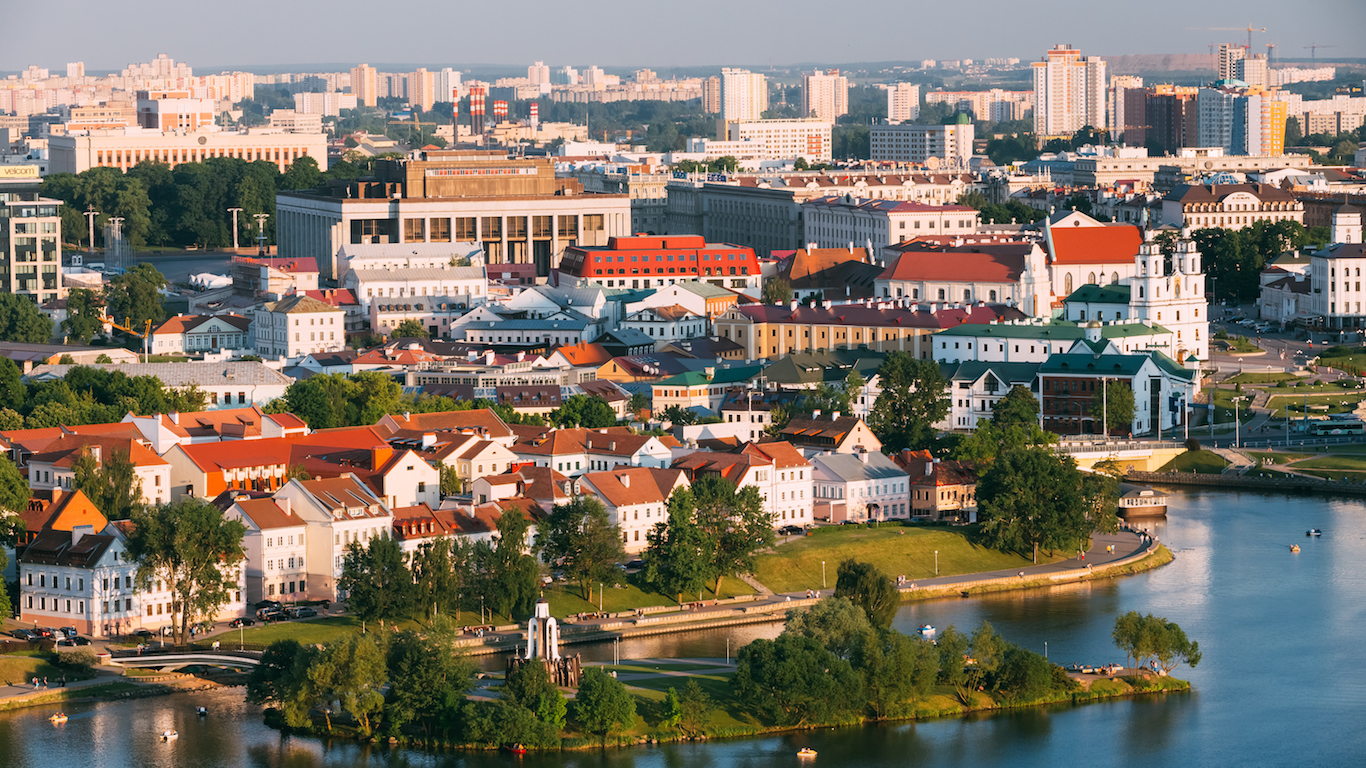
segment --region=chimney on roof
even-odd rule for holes
[[[841,411],[831,411],[831,421],[837,421],[841,416]]]
[[[623,486],[623,487],[628,488],[630,487],[630,482],[631,478],[629,474],[624,474],[619,476],[619,480]]]
[[[430,450],[434,445],[436,441],[436,437],[434,433],[430,432],[424,432],[421,443],[423,450]]]
[[[166,415],[173,424],[179,425],[180,421],[179,422],[180,416],[178,412],[172,412]]]
[[[81,525],[79,526],[74,526],[71,532],[71,541],[73,548],[84,536],[93,536],[95,532],[93,525]]]
[[[929,461],[925,463],[925,467],[924,474],[928,477],[933,475],[935,463],[933,461]]]
[[[394,449],[389,444],[383,444],[372,447],[371,452],[371,469],[377,470],[386,462],[390,460],[394,454]]]
[[[62,490],[59,486],[53,488],[51,492],[51,501],[54,508],[57,505],[61,498],[62,494]]]
[[[280,506],[283,510],[286,516],[292,516],[292,509],[291,498],[285,497],[277,500],[277,506]]]
[[[869,452],[866,450],[861,450],[858,454],[860,461],[865,465],[869,463]]]
[[[814,409],[812,413],[812,420],[819,420],[822,413],[822,409]]]

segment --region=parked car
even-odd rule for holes
[[[78,634],[77,627],[72,626],[61,627],[61,632],[68,638],[75,638]]]
[[[64,638],[56,642],[56,646],[66,647],[89,646],[92,642],[87,638],[76,635]]]
[[[11,631],[9,634],[15,638],[31,642],[40,639],[41,635],[27,628],[21,628]]]
[[[239,628],[249,626],[253,626],[256,622],[254,619],[245,617],[240,617],[232,620],[229,624],[229,628]]]
[[[289,618],[295,619],[316,617],[319,613],[312,607],[303,606],[301,607],[291,607],[285,612]]]
[[[279,609],[283,606],[280,602],[272,600],[263,600],[253,605],[258,611],[264,609]]]
[[[802,535],[805,533],[805,529],[801,526],[797,525],[789,525],[779,528],[779,535]]]
[[[45,639],[52,638],[57,634],[57,631],[49,627],[36,627],[33,631],[41,637]]]
[[[283,611],[276,609],[263,609],[257,612],[257,618],[265,623],[285,620],[287,618]]]
[[[154,637],[154,633],[144,628],[134,631],[133,635],[143,640],[149,640]]]

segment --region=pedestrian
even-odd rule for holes
[[[47,676],[43,677],[43,688],[45,689],[49,689],[49,684]]]

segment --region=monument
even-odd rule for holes
[[[542,597],[536,602],[534,615],[528,622],[526,651],[514,655],[508,659],[507,668],[508,673],[526,663],[540,663],[544,665],[551,680],[556,686],[574,688],[578,686],[581,674],[581,664],[580,655],[562,656],[559,651],[559,634],[557,622],[550,614],[548,601]]]

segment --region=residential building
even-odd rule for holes
[[[367,333],[370,327],[370,316],[364,305],[358,300],[353,291],[346,289],[323,289],[302,292],[307,296],[318,300],[343,312],[344,327],[348,342],[356,336]]]
[[[765,76],[736,68],[722,68],[720,87],[720,118],[722,122],[758,120],[768,109],[768,90]]]
[[[641,307],[657,307],[680,306],[693,314],[705,318],[707,329],[710,329],[711,321],[718,315],[737,304],[739,295],[734,291],[700,280],[687,280],[655,288],[653,292],[637,303]]]
[[[235,255],[232,260],[231,271],[233,282],[233,292],[237,295],[259,300],[279,300],[291,294],[308,292],[319,289],[319,269],[315,258],[290,258],[258,257]]]
[[[274,109],[269,116],[269,125],[286,133],[309,134],[323,134],[322,115],[317,113],[305,113],[294,110]]]
[[[597,336],[597,326],[583,319],[571,319],[566,316],[552,319],[534,320],[506,320],[468,323],[453,331],[457,336],[470,343],[488,346],[498,351],[511,351],[520,350],[543,354],[559,346],[583,343]]]
[[[729,120],[725,122],[724,141],[743,145],[756,147],[757,157],[768,159],[785,159],[801,157],[812,163],[829,162],[832,158],[832,134],[833,118],[808,117],[797,119],[761,119],[757,117],[741,120]],[[717,151],[729,151],[729,147]]]
[[[346,346],[344,312],[322,301],[303,295],[294,295],[278,301],[264,303],[255,312],[252,327],[257,354],[270,358],[297,358],[309,354],[341,350]]]
[[[323,93],[293,93],[294,111],[299,114],[309,114],[335,117],[339,116],[342,110],[353,110],[357,108],[359,103],[355,93],[327,92]]]
[[[826,298],[865,299],[876,295],[875,280],[884,272],[884,263],[866,248],[855,249],[851,244],[843,248],[801,248],[779,264],[778,277],[786,281],[792,289],[792,297],[802,302],[812,297]]]
[[[486,272],[482,266],[458,267],[445,266],[438,268],[350,269],[341,282],[358,299],[368,315],[371,332],[388,335],[406,320],[415,320],[426,328],[431,336],[441,338],[449,335],[452,323],[473,307],[484,303],[488,300]]]
[[[823,197],[807,201],[801,206],[805,223],[805,237],[810,247],[832,248],[865,245],[877,253],[887,246],[908,240],[923,234],[972,234],[977,232],[981,212],[966,206],[956,205],[928,205],[923,203],[876,199],[864,199],[847,195],[839,197]]]
[[[171,490],[171,466],[151,450],[147,441],[109,436],[81,435],[64,435],[29,457],[27,462],[29,487],[35,491],[58,489],[70,493],[75,484],[75,464],[82,456],[89,455],[99,467],[119,456],[124,456],[133,466],[132,490],[137,491],[136,502],[144,504],[161,504],[169,501]]]
[[[570,478],[550,468],[526,464],[519,464],[500,474],[489,474],[478,476],[472,483],[472,498],[476,504],[481,505],[515,499],[533,502],[542,514],[549,514],[554,506],[567,503],[575,492],[573,483]]]
[[[764,502],[764,510],[770,517],[774,528],[792,524],[808,525],[812,522],[813,474],[810,464],[788,445],[781,443],[746,444],[739,452],[698,451],[680,456],[673,460],[671,468],[683,470],[692,484],[707,476],[723,477],[739,489],[752,486],[757,489]]]
[[[1052,295],[1045,253],[1037,242],[1023,241],[955,245],[963,240],[940,238],[916,239],[890,246],[886,251],[897,256],[891,266],[880,272],[874,283],[875,294],[883,298],[907,299],[911,301],[1007,304],[1030,316],[1048,316],[1052,310]]]
[[[812,74],[803,74],[803,81],[801,113],[803,117],[817,118],[833,123],[839,117],[848,113],[848,79],[836,69],[825,72],[816,69]]]
[[[144,161],[160,162],[172,167],[187,162],[201,162],[212,157],[233,157],[251,162],[264,161],[273,163],[282,174],[299,157],[312,157],[323,170],[327,165],[327,136],[321,133],[311,134],[287,133],[278,129],[256,128],[239,131],[201,130],[195,132],[154,130],[139,128],[110,128],[99,130],[74,131],[64,135],[52,136],[48,141],[52,173],[78,173],[94,167],[111,167],[126,171]]]
[[[331,430],[310,435],[243,441],[174,445],[162,456],[171,466],[171,502],[186,495],[212,500],[227,491],[273,492],[283,487],[308,458],[378,449],[385,459],[394,453],[381,431],[373,426]]]
[[[653,383],[650,388],[653,415],[659,416],[672,407],[698,411],[705,415],[717,415],[724,399],[735,390],[742,388],[760,374],[761,366],[738,366],[726,368],[708,367],[701,371],[689,371]]]
[[[348,547],[354,542],[366,547],[375,538],[393,538],[392,515],[390,508],[353,474],[339,477],[303,481],[292,478],[272,496],[277,503],[288,503],[291,514],[305,520],[306,552],[305,556],[307,585],[310,599],[338,600],[345,597],[338,592],[337,579],[341,576],[344,557]]]
[[[150,346],[155,354],[188,354],[212,352],[223,350],[255,350],[250,330],[251,322],[247,318],[233,314],[212,316],[179,314],[163,323],[152,331]]]
[[[355,96],[358,103],[362,106],[374,108],[377,104],[378,92],[378,71],[367,64],[361,64],[351,70],[351,93]]]
[[[908,122],[914,120],[919,116],[920,106],[920,87],[914,84],[902,82],[889,85],[880,86],[886,91],[887,101],[887,112],[886,117],[889,122]]]
[[[707,324],[706,318],[677,305],[670,306],[648,307],[631,314],[622,321],[622,328],[638,330],[655,340],[655,349],[660,350],[674,342],[696,337],[705,333]]]
[[[810,419],[792,419],[779,433],[779,438],[800,449],[810,457],[823,453],[850,454],[881,451],[882,443],[861,418],[836,411],[826,415],[817,410]]]
[[[424,432],[461,431],[470,430],[472,434],[498,442],[506,447],[511,447],[516,440],[516,434],[489,408],[476,408],[471,410],[422,413],[387,414],[375,426],[382,435],[390,436],[403,431]]]
[[[544,430],[534,429],[510,448],[519,460],[550,468],[571,478],[576,478],[588,472],[609,470],[618,466],[667,467],[671,458],[670,449],[658,437],[635,434],[625,427],[609,427],[598,429],[574,428]]]
[[[995,88],[981,91],[926,91],[925,100],[927,104],[941,103],[950,104],[955,111],[972,113],[977,119],[995,122],[1004,122],[1026,119],[1035,106],[1035,91],[1011,91]]]
[[[174,445],[299,436],[308,434],[308,426],[294,414],[265,414],[258,406],[250,407],[139,416],[129,412],[122,422],[136,427],[157,455],[163,455]]]
[[[602,501],[611,522],[619,529],[625,551],[629,554],[643,552],[648,546],[649,534],[656,525],[666,522],[668,518],[668,499],[676,489],[689,487],[691,483],[685,473],[677,469],[630,467],[619,467],[611,470],[585,473],[574,481],[576,494],[591,495]]]
[[[1082,57],[1081,51],[1060,43],[1048,51],[1041,61],[1032,63],[1035,98],[1034,121],[1034,134],[1042,140],[1053,138],[1069,138],[1083,127],[1089,126],[1098,130],[1106,130],[1109,126],[1106,113],[1106,90],[1108,81],[1106,64],[1099,56]]]
[[[1272,185],[1255,183],[1251,184],[1184,184],[1173,189],[1162,201],[1162,217],[1164,223],[1180,227],[1242,229],[1258,221],[1273,223],[1280,221],[1293,221],[1303,224],[1305,206],[1291,194]]]
[[[39,195],[39,180],[36,166],[24,166],[17,176],[0,178],[0,269],[0,292],[20,295],[39,305],[65,298],[66,292],[62,279],[62,239],[60,207],[62,201],[44,198]]]
[[[757,287],[761,279],[758,258],[753,248],[726,243],[709,242],[697,235],[614,237],[602,247],[571,247],[566,250],[559,268],[561,274],[609,287],[640,288],[657,287],[698,280],[720,287],[739,289]]]
[[[157,377],[166,388],[179,389],[197,387],[205,392],[212,410],[234,406],[254,405],[263,406],[282,396],[293,379],[259,362],[245,361],[231,361],[218,363],[207,362],[93,364],[106,370],[123,372],[130,377],[144,376]],[[35,366],[29,374],[30,379],[39,381],[63,379],[71,369],[78,366],[56,364]]]
[[[896,464],[908,473],[911,479],[911,494],[912,514],[914,518],[935,521],[969,522],[975,519],[977,474],[971,463],[934,458],[928,451],[914,451],[907,449],[892,457]]]
[[[1265,156],[1280,155],[1284,148],[1284,137],[1288,106],[1285,102],[1275,99],[1271,93],[1228,84],[1216,84],[1217,87],[1199,89],[1197,99],[1199,144],[1203,147],[1218,147],[1232,155]]]
[[[423,112],[429,112],[436,101],[445,101],[445,94],[440,94],[440,99],[435,88],[435,73],[429,71],[424,68],[420,68],[407,75],[406,97],[408,105]]]
[[[994,414],[993,408],[1017,385],[1037,393],[1037,374],[1040,363],[1010,363],[960,362],[956,363],[941,363],[941,371],[949,382],[948,391],[950,408],[946,417],[935,425],[936,429],[949,430],[975,430],[982,421],[990,421]]]
[[[1110,341],[1125,354],[1159,350],[1175,356],[1175,333],[1161,325],[1136,319],[1073,321],[1045,317],[980,325],[967,325],[946,329],[933,337],[933,359],[945,363],[978,362],[997,364],[1040,364],[1051,355],[1064,353],[1073,347],[1077,341],[1086,339]],[[1128,309],[1128,291],[1123,291],[1124,310]]]
[[[1134,394],[1135,410],[1132,424],[1109,424],[1109,434],[1157,434],[1157,430],[1178,427],[1184,422],[1186,407],[1194,401],[1199,389],[1198,371],[1187,369],[1163,353],[1123,354],[1112,344],[1103,342],[1078,351],[1050,356],[1039,368],[1043,429],[1062,435],[1099,434],[1102,430],[1092,415],[1094,401],[1103,397],[1106,382],[1114,382],[1129,388]]]
[[[906,472],[880,451],[865,451],[855,454],[845,453],[815,456],[811,458],[818,517],[833,523],[848,521],[860,522],[910,519],[909,480]]]
[[[1232,80],[1237,79],[1238,71],[1238,63],[1247,56],[1248,49],[1241,45],[1225,43],[1219,45],[1218,54],[1218,80]]]
[[[918,125],[907,122],[899,124],[883,123],[874,124],[870,129],[870,158],[874,161],[923,164],[933,162],[940,167],[955,167],[966,168],[974,153],[973,146],[975,135],[974,125],[966,114],[960,113],[955,124],[932,126]]]
[[[1366,248],[1359,242],[1336,242],[1312,254],[1309,272],[1309,294],[1314,322],[1324,327],[1337,329],[1366,327],[1366,315],[1361,308],[1366,295],[1362,293],[1361,282],[1357,279],[1366,265]]]
[[[293,511],[290,498],[275,499],[270,497],[254,498],[245,494],[232,499],[224,514],[225,518],[240,521],[247,529],[242,544],[245,555],[245,583],[247,603],[273,600],[285,603],[313,599],[308,592],[306,521]]]

